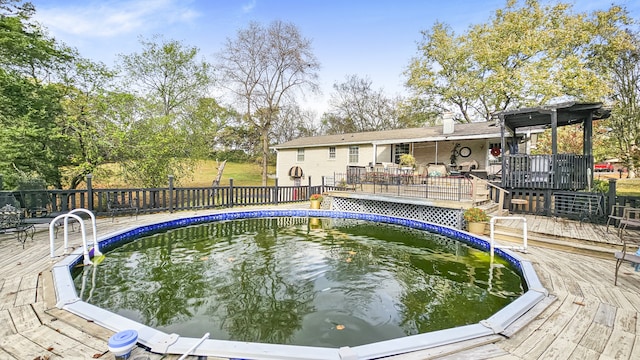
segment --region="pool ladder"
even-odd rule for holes
[[[86,234],[86,228],[83,219],[76,213],[86,213],[91,217],[92,223],[94,256],[98,256],[102,255],[99,249],[99,245],[97,239],[97,228],[95,215],[90,210],[79,208],[64,214],[59,215],[52,220],[49,225],[50,243],[50,254],[51,258],[55,258],[55,227],[58,221],[63,220],[64,244],[64,254],[67,254],[68,244],[68,236],[69,218],[75,220],[80,224],[83,247],[83,261],[84,265],[91,265],[93,264],[89,256]]]
[[[504,249],[517,250],[526,253],[527,251],[528,232],[527,229],[527,221],[525,217],[501,216],[493,216],[490,221],[490,254],[493,259],[495,248]],[[523,242],[522,246],[495,246],[495,222],[498,220],[521,220],[523,223]]]

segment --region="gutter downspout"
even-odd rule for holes
[[[373,159],[373,163],[372,163],[374,167],[377,162],[377,144],[373,143],[373,153],[372,155]]]

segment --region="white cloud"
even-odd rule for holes
[[[88,38],[95,37],[112,37],[129,34],[136,34],[150,29],[161,28],[167,24],[178,23],[187,23],[200,16],[198,12],[189,8],[182,2],[178,0],[138,0],[130,1],[88,2],[83,5],[76,5],[68,6],[60,5],[53,7],[37,7],[35,19],[54,33],[65,33],[71,35]]]
[[[242,6],[242,10],[244,13],[248,13],[252,11],[255,7],[256,5],[256,1],[254,0],[250,2],[252,3],[247,4]]]

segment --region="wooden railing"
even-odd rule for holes
[[[451,201],[472,200],[473,196],[473,186],[469,177],[461,176],[435,176],[415,175],[409,171],[386,171],[370,172],[363,171],[358,173],[352,172],[345,173],[335,173],[329,177],[325,177],[323,184],[327,189],[346,189],[375,194],[427,199]]]
[[[469,178],[470,178],[473,185],[473,193],[472,198],[475,205],[486,201],[487,199],[492,202],[498,204],[498,209],[503,209],[506,200],[509,193],[510,192],[486,180],[480,178],[476,176],[469,174]],[[484,196],[484,191],[487,191],[488,198]]]
[[[92,188],[91,181],[87,181],[87,189],[65,190],[25,190],[12,192],[23,208],[27,208],[30,198],[46,198],[48,212],[64,212],[79,208],[89,209],[98,215],[109,215],[108,202],[113,200],[119,204],[127,204],[138,209],[138,213],[169,212],[184,210],[207,209],[226,207],[257,205],[264,205],[308,201],[310,194],[327,191],[323,185],[312,186],[310,179],[308,185],[302,186],[278,186],[277,181],[275,186],[235,186],[231,178],[229,186],[221,187],[173,187],[171,180],[167,188],[120,188],[114,189]]]
[[[592,156],[576,155],[572,154],[540,155],[513,154],[515,155],[505,155],[504,164],[502,171],[502,186],[503,188],[565,190],[576,190],[585,189],[588,184],[589,172],[592,162]]]

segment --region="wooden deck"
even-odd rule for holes
[[[640,275],[628,263],[621,268],[618,286],[613,287],[614,258],[605,254],[616,244],[615,230],[606,233],[603,226],[542,217],[527,216],[530,238],[552,238],[561,245],[536,241],[523,256],[532,262],[543,284],[553,296],[548,307],[540,307],[527,325],[514,327],[516,332],[507,337],[495,336],[394,357],[393,359],[427,359],[432,358],[457,359],[640,359]],[[50,271],[53,262],[49,256],[49,242],[47,229],[39,228],[34,240],[27,240],[24,251],[13,235],[0,236],[0,319],[5,325],[0,328],[0,359],[113,359],[107,348],[107,340],[113,333],[108,330],[55,307],[55,298]],[[136,224],[145,224],[195,214],[193,211],[175,214],[160,214],[139,216],[137,221],[132,217],[121,217],[112,222],[110,218],[98,218],[98,234],[104,234]],[[151,354],[138,347],[131,358],[150,359],[175,359],[178,357]],[[583,255],[579,250],[582,246],[595,247],[601,246],[605,251],[603,256]],[[518,221],[509,220],[502,223],[501,231],[508,227],[517,234]],[[71,233],[70,242],[76,246],[80,244],[79,234]],[[569,249],[557,248],[564,243],[572,243]],[[56,245],[62,245],[61,235]],[[199,211],[200,215],[211,211]]]

